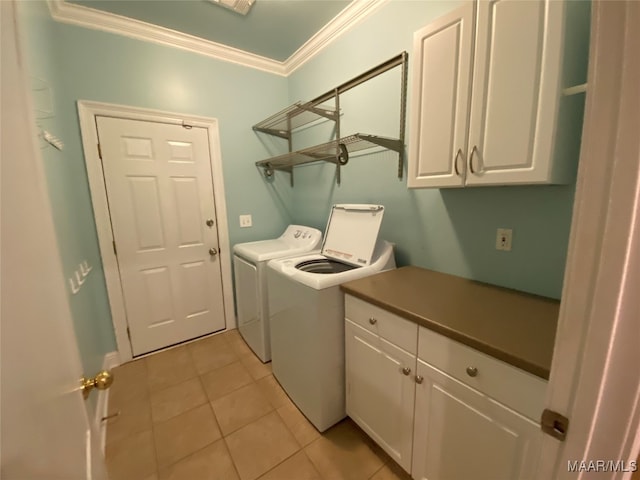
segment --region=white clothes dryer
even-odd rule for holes
[[[334,205],[327,226],[321,253],[312,254],[270,261],[267,276],[271,331],[272,371],[279,383],[302,412],[321,433],[345,417],[344,304],[344,297],[339,288],[340,284],[395,267],[392,244],[377,238],[384,210],[381,205]]]
[[[289,225],[280,238],[238,244],[234,246],[235,291],[236,297],[238,329],[241,335],[252,350],[264,363],[271,360],[269,317],[266,274],[266,265],[269,260],[307,253],[318,248],[322,239],[322,233],[314,228],[297,225]]]

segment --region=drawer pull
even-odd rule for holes
[[[418,384],[422,384],[422,383],[424,379],[422,376],[418,375],[416,376],[415,377],[415,382]]]
[[[466,368],[466,373],[471,377],[476,377],[478,373],[478,371],[476,367],[470,366]]]
[[[402,369],[402,373],[407,376],[411,373],[411,368],[407,367],[405,367]]]
[[[369,318],[369,322],[371,325],[375,325],[377,323],[377,319],[376,319],[372,317]]]

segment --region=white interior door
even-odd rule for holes
[[[81,365],[68,302],[63,271],[61,266],[39,148],[37,144],[27,75],[22,69],[17,49],[15,6],[14,2],[0,2],[2,75],[1,109],[2,113],[1,148],[1,283],[2,287],[1,386],[1,477],[6,480],[73,479],[106,479],[101,452],[97,446],[80,391]]]
[[[185,128],[179,125],[97,116],[97,126],[112,226],[133,353],[135,356],[225,328],[221,270],[218,255],[218,238],[207,130],[200,127]]]

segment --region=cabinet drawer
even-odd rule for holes
[[[381,337],[398,346],[408,352],[416,354],[417,350],[418,329],[418,325],[364,301],[350,295],[345,295],[345,316],[348,319],[369,331]]]
[[[418,358],[498,401],[527,417],[538,422],[543,411],[547,385],[547,381],[502,361],[459,343],[423,327],[419,327]],[[477,373],[474,377],[467,372],[469,368],[475,368]]]

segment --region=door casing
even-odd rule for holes
[[[217,119],[107,103],[79,100],[77,105],[78,109],[85,160],[98,238],[120,361],[124,363],[133,358],[130,342],[127,333],[127,320],[118,267],[117,258],[113,250],[113,237],[101,158],[97,149],[98,140],[95,116],[104,116],[143,121],[158,122],[183,126],[188,125],[207,129],[208,133],[213,187],[216,210],[222,278],[223,298],[227,330],[236,327],[233,298],[233,288],[231,272],[231,250],[229,240],[218,123]]]

